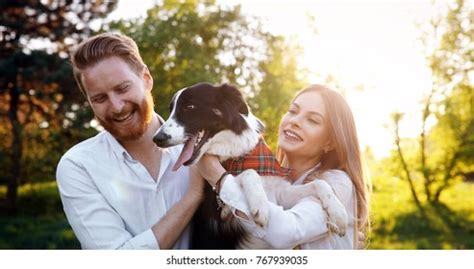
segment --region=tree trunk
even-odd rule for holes
[[[423,175],[424,181],[424,188],[426,197],[428,201],[432,201],[432,195],[430,187],[432,183],[431,173],[426,163],[426,124],[427,120],[430,115],[430,106],[435,87],[433,84],[431,92],[426,101],[423,113],[422,122],[422,131],[420,135],[421,167],[421,171]]]
[[[396,120],[395,125],[396,130],[395,132],[396,138],[395,136],[395,141],[400,160],[401,162],[406,175],[407,180],[409,183],[410,188],[412,196],[416,205],[423,216],[426,216],[424,210],[418,197],[415,188],[414,184],[409,171],[408,166],[404,158],[401,147],[400,143],[399,128],[399,122],[397,121]]]
[[[18,109],[20,93],[16,84],[16,82],[10,90],[10,105],[8,113],[8,117],[10,121],[12,128],[12,136],[13,138],[11,150],[11,158],[12,162],[11,171],[11,177],[7,185],[7,209],[9,214],[16,214],[17,210],[17,201],[19,181],[21,170],[22,144],[21,136],[22,128],[19,122],[18,115],[17,113]]]

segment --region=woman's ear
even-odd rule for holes
[[[334,149],[334,147],[332,141],[328,140],[325,144],[323,148],[323,151],[325,154]]]

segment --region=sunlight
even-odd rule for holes
[[[393,137],[386,127],[390,122],[389,115],[395,111],[406,113],[401,125],[401,136],[412,137],[420,133],[421,101],[431,88],[431,75],[425,61],[423,48],[418,40],[421,30],[416,26],[427,22],[445,3],[432,5],[430,0],[404,1],[256,1],[233,0],[231,1],[218,1],[226,5],[241,4],[243,12],[257,16],[263,20],[265,28],[272,32],[290,37],[304,47],[304,53],[299,63],[311,71],[310,82],[315,83],[324,83],[329,74],[335,77],[343,88],[346,97],[352,108],[355,116],[362,147],[370,146],[377,158],[387,156],[393,144]],[[133,1],[121,0],[117,9],[108,17],[113,19],[144,16],[146,9],[152,6],[155,1],[147,0]]]

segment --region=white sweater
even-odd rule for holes
[[[268,201],[269,211],[269,220],[267,226],[263,228],[257,225],[251,220],[246,220],[238,217],[246,228],[256,237],[261,239],[273,247],[279,249],[291,249],[298,245],[301,249],[352,249],[354,245],[354,236],[355,194],[354,188],[351,180],[347,174],[340,170],[329,170],[323,175],[324,179],[332,188],[339,199],[345,207],[349,217],[349,225],[346,231],[345,236],[341,237],[328,231],[326,215],[317,199],[312,197],[302,197],[301,201],[291,209],[285,210],[281,207]],[[241,189],[233,176],[229,175],[226,178],[221,189],[220,196],[223,201],[235,211],[237,209],[250,217],[247,202]],[[293,183],[294,185],[301,184],[307,175],[315,169],[311,169]]]

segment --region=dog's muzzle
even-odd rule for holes
[[[171,137],[170,135],[163,132],[159,132],[153,137],[153,141],[157,146],[161,147],[165,147],[169,146],[168,141],[169,141]]]

